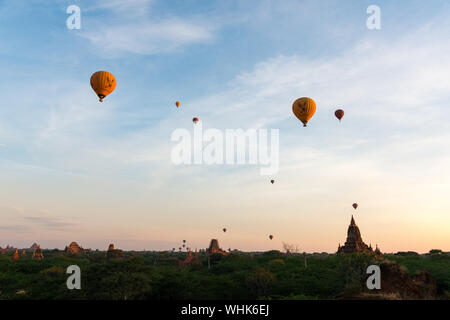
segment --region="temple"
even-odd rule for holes
[[[42,253],[42,251],[40,247],[40,245],[38,245],[36,249],[33,253],[32,259],[33,257],[33,259],[42,260],[44,259],[44,257]]]
[[[110,244],[106,253],[106,257],[109,259],[114,258],[122,258],[123,256],[123,251],[115,248],[114,244]]]
[[[210,245],[208,249],[206,249],[206,253],[207,255],[217,253],[224,255],[228,254],[227,253],[226,251],[222,250],[219,246],[218,240],[216,239],[212,239],[210,243]]]
[[[19,253],[17,248],[15,252],[13,255],[12,259],[15,261],[19,260]]]
[[[188,254],[185,260],[179,262],[179,266],[182,267],[190,265],[200,265],[202,264],[199,258],[199,255],[196,248],[194,255],[193,255],[191,250],[189,248]]]
[[[366,245],[363,241],[358,227],[355,222],[354,217],[352,216],[350,224],[348,228],[347,234],[347,238],[343,247],[339,245],[337,253],[353,253],[357,252],[368,253],[374,253],[377,255],[382,255],[377,245],[375,252],[370,245]]]
[[[75,242],[72,242],[70,245],[65,247],[65,253],[74,254],[81,254],[85,252],[86,251]]]

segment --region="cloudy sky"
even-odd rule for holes
[[[446,1],[376,1],[381,9],[381,30],[368,30],[366,8],[375,1],[284,1],[118,0],[105,1],[17,0],[0,2],[0,246],[28,247],[35,241],[47,248],[62,248],[73,240],[84,247],[106,249],[110,242],[123,249],[167,250],[179,246],[184,238],[192,248],[205,248],[211,238],[218,238],[221,246],[249,250],[281,249],[283,241],[297,245],[302,251],[334,252],[345,240],[347,228],[353,213],[364,240],[386,252],[409,250],[424,252],[434,248],[450,250],[450,58],[450,4]],[[200,117],[203,129],[279,129],[280,172],[272,176],[260,175],[260,165],[174,165],[171,159],[172,132],[181,127],[193,132],[192,117]],[[92,72],[108,69],[117,79],[117,89],[100,104],[88,82]],[[317,102],[317,112],[306,129],[292,114],[292,101],[306,95]],[[67,6],[76,4],[81,10],[81,30],[66,28]],[[341,124],[333,116],[338,107],[346,112]],[[361,206],[355,212],[350,205],[355,201]],[[173,105],[178,99],[183,105],[178,109]]]

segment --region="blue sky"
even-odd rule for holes
[[[433,247],[450,249],[450,227],[448,193],[450,187],[448,105],[449,97],[449,5],[444,1],[239,1],[163,1],[153,0],[75,1],[0,1],[0,93],[0,218],[0,245],[28,246],[35,241],[46,247],[61,247],[74,240],[86,247],[105,248],[111,242],[125,249],[164,249],[177,247],[181,233],[193,246],[203,248],[213,236],[229,246],[249,250],[280,249],[282,240],[294,244],[307,251],[334,251],[338,243],[344,241],[353,201],[361,202],[356,219],[367,242],[378,243],[382,249],[427,251]],[[170,162],[171,132],[177,128],[192,129],[191,118],[200,116],[204,127],[223,129],[280,128],[280,170],[272,187],[254,166],[175,166]],[[90,75],[97,70],[108,70],[117,77],[117,89],[100,104],[89,86]],[[307,130],[303,130],[291,112],[292,101],[301,96],[311,96],[319,107]],[[373,3],[381,7],[381,30],[366,29],[366,8]],[[66,8],[73,3],[81,8],[81,30],[66,29]],[[347,112],[341,125],[332,114],[338,106]],[[275,234],[277,242],[267,242],[266,235]],[[228,226],[227,239],[219,232],[223,226]],[[173,105],[178,99],[183,103],[178,111]]]

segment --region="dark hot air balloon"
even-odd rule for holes
[[[228,230],[225,228],[223,228],[223,232],[226,232]]]
[[[358,208],[358,204],[356,203],[355,203],[352,205],[354,209],[357,209]]]
[[[194,124],[198,123],[199,119],[196,117],[194,117],[192,121],[193,121]]]
[[[270,240],[274,239],[273,238],[273,235],[269,235]]]
[[[275,180],[271,180],[271,182],[270,180],[271,184],[274,184]]]
[[[338,118],[339,120],[340,122],[343,117],[344,115],[344,110],[340,109],[339,109],[335,111],[335,115],[337,119]]]

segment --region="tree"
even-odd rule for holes
[[[283,249],[286,253],[287,254],[297,254],[299,251],[298,246],[296,245],[283,242]]]

